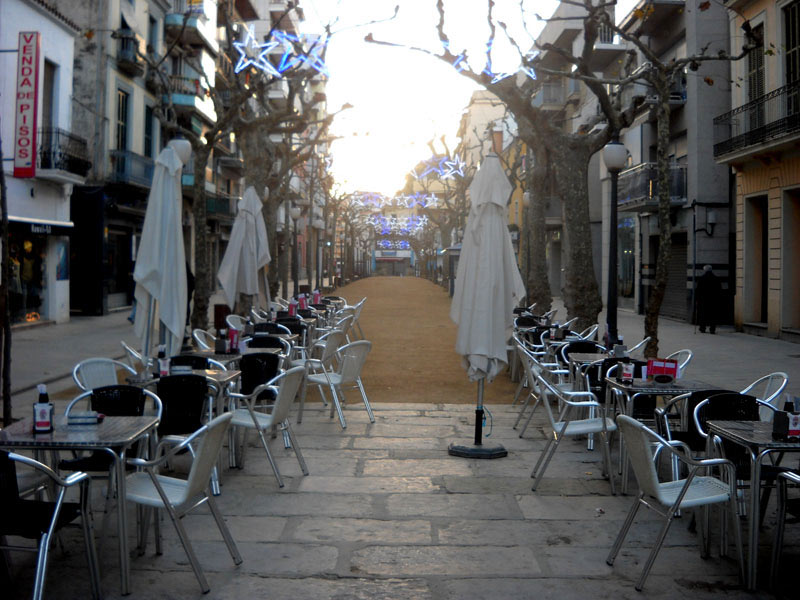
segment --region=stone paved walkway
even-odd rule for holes
[[[225,471],[219,503],[245,560],[235,568],[209,515],[202,509],[184,520],[212,587],[209,598],[386,599],[671,598],[757,598],[769,595],[742,593],[733,560],[719,558],[716,547],[708,560],[700,560],[696,536],[687,531],[688,518],[675,522],[642,595],[632,588],[658,524],[644,513],[612,569],[604,559],[633,498],[609,495],[608,483],[600,476],[600,452],[587,453],[584,443],[569,440],[558,450],[538,493],[531,493],[529,471],[543,444],[542,420],[521,439],[511,427],[516,410],[495,405],[492,440],[505,444],[510,454],[504,459],[480,461],[449,457],[445,451],[450,440],[464,442],[471,437],[473,412],[467,405],[377,404],[375,424],[370,424],[361,405],[347,406],[348,428],[344,432],[320,404],[313,404],[296,431],[312,474],[302,477],[294,457],[277,438],[271,443],[286,479],[286,488],[278,489],[261,448],[250,444],[242,471]],[[198,586],[169,522],[164,522],[165,554],[154,556],[152,542],[147,555],[133,558],[132,598],[199,598]],[[88,586],[79,538],[69,534],[65,540],[71,554],[65,558],[56,549],[48,582],[48,598],[87,598]],[[107,598],[119,597],[115,539],[111,535],[103,541],[103,588]],[[788,558],[798,557],[798,536],[792,533]],[[29,589],[24,579],[15,597],[26,598]],[[772,536],[768,528],[762,538],[767,545]]]

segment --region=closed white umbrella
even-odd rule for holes
[[[160,321],[167,330],[165,340],[168,356],[179,353],[184,336],[188,296],[182,218],[181,176],[183,165],[188,162],[192,149],[187,140],[172,140],[156,159],[153,179],[134,271],[135,295],[138,307],[134,327],[135,334],[142,339],[144,356],[150,356],[153,323]]]
[[[478,401],[475,440],[478,453],[454,452],[451,444],[450,454],[484,457],[485,449],[480,449],[483,414],[483,381],[491,382],[507,363],[507,344],[513,325],[513,309],[526,294],[516,261],[508,229],[507,202],[513,189],[497,156],[491,153],[486,157],[469,188],[471,204],[460,255],[450,313],[450,317],[458,326],[456,352],[462,355],[464,366],[470,379],[478,382]]]
[[[267,234],[262,212],[262,203],[254,188],[250,186],[246,190],[238,205],[238,212],[233,225],[229,242],[218,271],[218,278],[222,286],[229,307],[233,309],[238,294],[258,295],[259,291],[259,274],[271,260]],[[264,291],[268,298],[268,287]]]

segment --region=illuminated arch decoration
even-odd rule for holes
[[[411,235],[416,234],[423,230],[429,223],[427,216],[423,215],[422,216],[412,215],[408,217],[400,217],[388,216],[377,214],[366,217],[366,223],[373,226],[376,232],[381,235],[392,235],[396,234],[405,235]]]
[[[376,244],[378,248],[383,249],[389,250],[394,249],[406,250],[411,249],[410,243],[406,240],[379,240]]]
[[[390,207],[409,208],[432,208],[438,206],[439,200],[434,193],[426,194],[422,192],[418,192],[410,195],[402,194],[392,197],[385,196],[378,193],[360,193],[352,194],[350,198],[353,205],[362,208],[374,208],[381,209]]]

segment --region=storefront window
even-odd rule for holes
[[[46,311],[43,306],[45,294],[45,277],[46,237],[30,234],[22,235],[10,231],[9,238],[9,249],[11,270],[9,288],[9,298],[12,323],[39,321]]]

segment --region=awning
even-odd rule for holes
[[[26,230],[33,234],[48,235],[71,235],[74,230],[74,223],[71,221],[62,221],[8,215],[9,224],[16,223]]]

